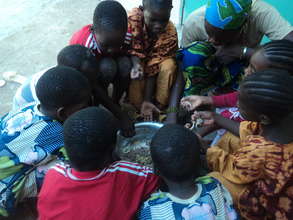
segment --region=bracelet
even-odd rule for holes
[[[246,55],[246,52],[247,54],[248,48],[246,47],[244,47],[240,58],[242,61],[244,57],[245,59]]]

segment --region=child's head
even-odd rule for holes
[[[293,111],[293,78],[292,74],[290,75],[287,71],[278,69],[268,69],[261,71],[257,72],[245,78],[240,87],[239,98],[239,109],[242,115],[246,120],[260,122],[265,125],[281,122],[285,118]]]
[[[104,53],[109,54],[114,54],[120,51],[121,48],[124,43],[128,25],[127,20],[127,14],[124,8],[119,2],[107,0],[108,1],[103,1],[98,4],[94,12],[93,21],[93,31],[95,35],[100,48]]]
[[[111,161],[113,152],[116,144],[117,122],[113,115],[105,109],[97,107],[89,107],[77,112],[67,119],[64,124],[64,138],[65,148],[69,158],[72,167],[80,171],[91,171],[105,168]]]
[[[75,69],[79,71],[85,75],[83,76],[86,76],[90,83],[92,87],[94,87],[97,80],[98,74],[98,63],[96,58],[89,48],[87,48],[81,45],[69,45],[71,46],[67,46],[60,51],[57,57],[57,61],[58,65],[70,67]]]
[[[170,15],[172,7],[172,0],[143,0],[144,16],[144,20],[148,30],[152,35],[158,35],[165,31],[165,27],[166,28],[170,18]]]
[[[59,121],[62,122],[73,113],[79,110],[88,106],[91,102],[91,95],[89,82],[85,76],[76,70],[72,68],[63,66],[57,66],[46,71],[40,78],[37,83],[36,88],[36,94],[40,102],[40,108],[44,111],[50,116]]]
[[[246,72],[247,74],[248,75],[253,73],[257,71],[261,71],[265,69],[272,68],[284,69],[290,72],[293,68],[293,42],[286,40],[275,40],[277,41],[272,41],[261,46],[253,55],[250,60],[250,64]]]
[[[166,180],[177,182],[182,182],[192,180],[199,175],[200,159],[200,142],[198,138],[194,133],[180,125],[171,124],[173,125],[166,125],[160,129],[155,135],[152,140],[150,149],[153,162],[155,170],[160,176]]]

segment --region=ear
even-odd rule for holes
[[[67,117],[66,112],[64,108],[65,107],[61,107],[57,109],[56,114],[58,121],[63,122],[65,121]]]
[[[260,123],[264,125],[268,125],[272,123],[272,121],[268,116],[261,114],[259,117],[259,119]]]

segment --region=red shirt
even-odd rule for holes
[[[95,34],[92,32],[91,27],[92,29],[92,24],[90,24],[83,27],[83,28],[73,34],[72,38],[70,40],[69,44],[71,45],[75,44],[79,44],[91,49],[97,57],[100,57],[103,53],[96,39]],[[130,33],[126,33],[124,44],[124,45],[121,51],[123,54],[123,51],[130,43],[132,39],[132,34]]]
[[[57,220],[73,220],[71,219],[86,220],[96,219],[99,220],[117,220],[115,219],[124,220],[133,219],[140,205],[157,187],[158,177],[153,174],[151,169],[134,163],[123,161],[119,161],[102,170],[90,172],[79,172],[65,165],[57,165],[47,173],[41,191],[39,195],[38,204],[39,219],[42,220],[52,219]]]
[[[227,94],[216,96],[212,96],[214,106],[217,107],[235,107],[237,106],[238,96],[238,92],[232,92]]]

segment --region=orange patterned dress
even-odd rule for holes
[[[207,155],[208,164],[213,171],[218,171],[222,177],[231,182],[235,185],[244,184],[244,186],[238,197],[236,202],[242,216],[247,219],[258,220],[269,220],[273,219],[280,220],[293,220],[293,143],[287,144],[280,144],[269,141],[260,135],[261,129],[259,123],[243,121],[240,126],[240,135],[239,146],[236,146],[236,142],[227,140],[221,143],[234,143],[234,146],[214,146],[208,150]],[[229,190],[233,192],[233,186],[229,185]],[[230,149],[228,151],[224,149]]]
[[[143,8],[139,7],[140,8],[134,8],[128,15],[128,33],[130,33],[132,38],[131,45],[131,49],[128,51],[131,55],[139,57],[143,61],[144,65],[144,71],[147,76],[151,76],[155,75],[159,73],[159,64],[165,60],[169,58],[175,58],[178,47],[178,43],[177,32],[175,27],[171,21],[168,24],[165,31],[156,38],[153,38],[149,36],[146,26],[144,23]]]

